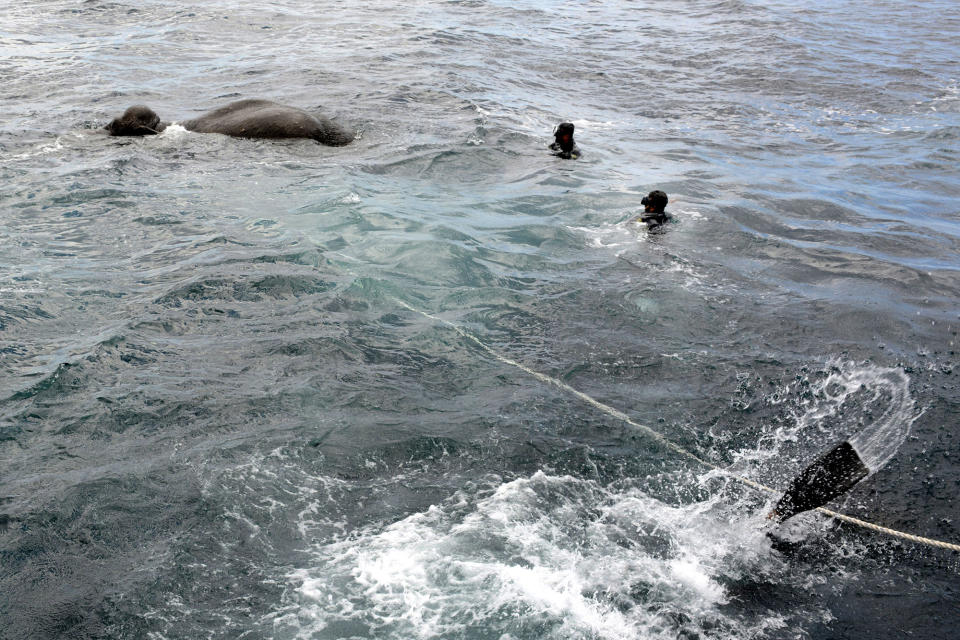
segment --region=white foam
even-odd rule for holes
[[[598,130],[614,130],[620,127],[622,125],[615,121],[593,121],[585,119],[575,119],[570,121],[577,127],[581,128],[581,130],[585,129]]]
[[[188,130],[178,123],[174,122],[166,126],[166,127],[160,134],[161,137],[174,137],[181,136],[190,132]]]
[[[582,234],[591,248],[602,249],[617,249],[634,246],[644,238],[646,234],[638,234],[639,223],[632,219],[623,222],[602,224],[595,227],[567,226],[569,230]]]
[[[697,210],[693,209],[682,209],[677,211],[674,215],[678,215],[682,216],[684,220],[708,221],[709,217]]]
[[[29,159],[34,157],[55,154],[60,152],[65,148],[64,141],[65,137],[69,136],[73,138],[79,138],[79,134],[64,134],[66,135],[57,136],[52,143],[43,143],[35,146],[32,150],[22,153],[9,156],[7,160],[12,161]]]
[[[369,529],[314,549],[315,566],[291,572],[289,597],[296,609],[273,619],[279,634],[322,638],[327,625],[365,630],[361,636],[382,639],[446,638],[470,635],[556,639],[675,638],[685,633],[724,639],[755,637],[757,629],[783,625],[778,616],[742,621],[725,608],[729,601],[723,582],[772,564],[780,567],[763,540],[756,519],[739,520],[718,514],[719,497],[684,505],[667,505],[634,486],[613,491],[592,481],[542,473],[503,484],[484,497],[465,493],[379,530]]]
[[[690,559],[675,559],[669,564],[674,579],[687,590],[695,594],[705,601],[712,602],[725,602],[725,595],[722,587],[711,578],[709,574],[696,558]]]

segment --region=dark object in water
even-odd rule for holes
[[[552,150],[556,156],[565,159],[576,159],[580,157],[581,153],[573,138],[575,127],[573,123],[567,122],[563,122],[558,125],[554,131],[555,141],[548,146]]]
[[[247,99],[234,102],[196,118],[183,122],[182,126],[188,130],[201,133],[218,133],[242,138],[269,139],[308,138],[326,145],[337,146],[348,144],[354,139],[353,133],[321,116],[314,116],[298,108],[259,99]],[[110,122],[105,128],[113,136],[137,136],[160,134],[167,126],[152,109],[143,105],[136,105],[127,109],[124,114]]]
[[[160,120],[157,114],[147,106],[141,105],[136,105],[129,108],[119,117],[111,121],[105,128],[111,136],[132,136],[155,135],[160,133],[167,127]]]
[[[670,214],[661,211],[657,213],[646,213],[642,214],[639,220],[648,225],[648,228],[653,229],[658,227],[673,219]]]
[[[667,194],[661,190],[653,190],[646,196],[642,198],[641,203],[645,208],[645,212],[650,213],[656,213],[663,212],[669,200]]]
[[[864,464],[851,444],[845,440],[820,457],[794,478],[772,512],[767,516],[781,522],[799,513],[822,506],[844,493],[869,474],[869,470]]]
[[[669,199],[667,194],[661,190],[654,190],[642,199],[641,203],[644,207],[644,212],[639,219],[642,222],[647,224],[649,229],[654,229],[664,224],[673,217],[664,211]]]

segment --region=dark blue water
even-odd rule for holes
[[[1,638],[622,639],[953,638],[960,619],[960,566],[956,553],[911,543],[812,514],[801,515],[771,538],[765,515],[778,496],[756,491],[650,437],[647,426],[711,465],[779,489],[825,448],[853,437],[875,471],[832,509],[941,541],[960,542],[958,463],[960,280],[958,17],[953,3],[533,2],[210,3],[25,0],[0,11],[0,595]],[[251,141],[171,129],[147,139],[109,139],[100,129],[130,104],[147,103],[166,120],[182,121],[241,97],[269,98],[325,115],[357,132],[352,145],[335,149],[306,141]],[[642,197],[653,188],[668,192],[673,222],[654,233],[636,222]],[[563,162],[546,152],[554,125],[574,121],[583,159]]]

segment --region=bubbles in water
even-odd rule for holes
[[[739,610],[724,585],[750,575],[780,573],[779,560],[771,552],[755,522],[717,518],[714,500],[677,506],[666,505],[635,486],[605,488],[594,481],[537,473],[531,477],[502,484],[483,497],[462,492],[452,499],[379,530],[370,530],[315,549],[316,566],[290,575],[296,587],[290,613],[275,619],[281,633],[319,638],[350,636],[376,638],[479,638],[598,639],[695,637],[736,639],[758,637],[784,623],[780,617],[767,611],[758,617]]]

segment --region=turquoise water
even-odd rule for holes
[[[0,151],[0,619],[3,638],[823,638],[950,637],[957,622],[957,561],[950,555],[805,514],[771,540],[765,516],[774,500],[691,461],[618,417],[621,412],[713,465],[779,488],[822,450],[849,436],[871,451],[874,473],[833,508],[895,528],[956,543],[957,373],[960,113],[953,4],[755,3],[420,2],[368,4],[120,2],[50,0],[7,7],[0,25]],[[166,120],[183,121],[242,96],[269,98],[328,116],[357,132],[352,145],[335,149],[304,141],[250,141],[172,128],[146,139],[109,139],[100,129],[130,104],[147,103]],[[674,222],[656,233],[636,223],[642,196],[656,187],[669,193]],[[561,161],[545,151],[555,124],[574,121],[583,159]],[[511,362],[568,386],[543,382]]]

